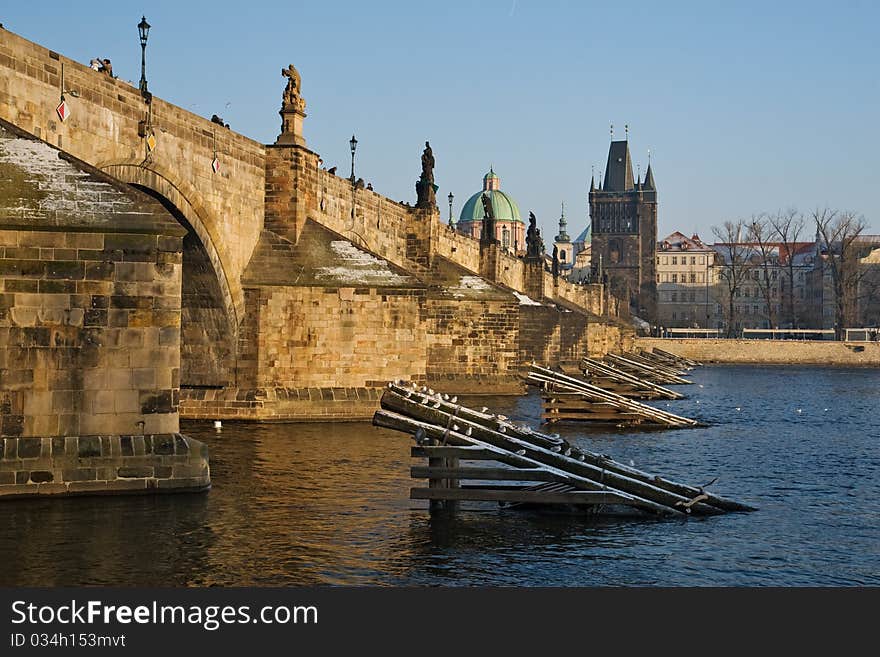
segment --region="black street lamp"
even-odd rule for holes
[[[452,192],[448,193],[449,211],[449,225],[453,227],[455,226],[455,222],[453,220],[453,215],[452,213],[454,196]]]
[[[145,99],[149,98],[149,93],[147,87],[147,81],[145,75],[145,52],[150,28],[150,24],[146,21],[145,16],[142,16],[142,21],[137,25],[139,34],[142,51],[142,62],[141,77],[139,85],[140,92]]]
[[[355,155],[357,144],[358,142],[353,134],[350,142],[350,146],[352,159],[351,164],[351,173],[350,180],[353,185],[355,181]]]

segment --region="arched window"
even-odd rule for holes
[[[502,244],[503,248],[508,249],[510,246],[510,232],[509,228],[505,226],[502,230]]]

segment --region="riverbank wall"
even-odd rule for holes
[[[795,341],[791,340],[717,339],[690,339],[636,338],[635,348],[650,351],[655,347],[680,356],[701,362],[796,365],[818,365],[852,367],[880,367],[880,342]]]

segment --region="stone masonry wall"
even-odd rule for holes
[[[0,498],[65,495],[198,491],[210,488],[210,473],[207,447],[200,442],[179,434],[114,436],[6,438],[0,440]]]
[[[518,393],[522,386],[515,378],[518,371],[519,306],[515,301],[436,299],[426,300],[426,312],[428,340],[427,359],[427,378],[433,387],[443,391],[476,393],[489,390],[495,393],[505,390]]]
[[[859,366],[880,367],[880,342],[851,342],[772,340],[714,339],[667,339],[638,337],[635,341],[635,347],[650,351],[655,347],[683,357],[704,362],[797,365],[803,364],[816,365],[830,365],[852,367]]]
[[[0,237],[0,395],[2,419],[2,436],[38,436],[148,433],[175,433],[178,429],[177,402],[179,383],[180,272],[180,238],[150,235],[1,230]]]
[[[279,387],[344,387],[380,387],[394,379],[418,379],[424,376],[426,365],[426,341],[420,313],[424,290],[385,290],[373,288],[265,287],[254,297],[259,306],[252,311],[259,321],[258,388]]]

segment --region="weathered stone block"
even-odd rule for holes
[[[101,441],[99,436],[80,436],[78,442],[78,456],[81,458],[101,456]],[[68,480],[66,476],[64,480]]]
[[[118,477],[123,478],[139,478],[154,477],[154,468],[152,467],[140,466],[142,467],[120,467],[118,470]]]
[[[75,468],[73,469],[64,469],[62,472],[62,478],[64,482],[92,481],[96,480],[97,474],[97,470],[94,468]]]
[[[161,435],[153,437],[154,444],[153,449],[153,453],[157,455],[173,455],[175,452],[175,446],[174,437],[171,435]]]
[[[41,456],[42,443],[40,438],[18,438],[18,458],[22,459],[37,458]]]

